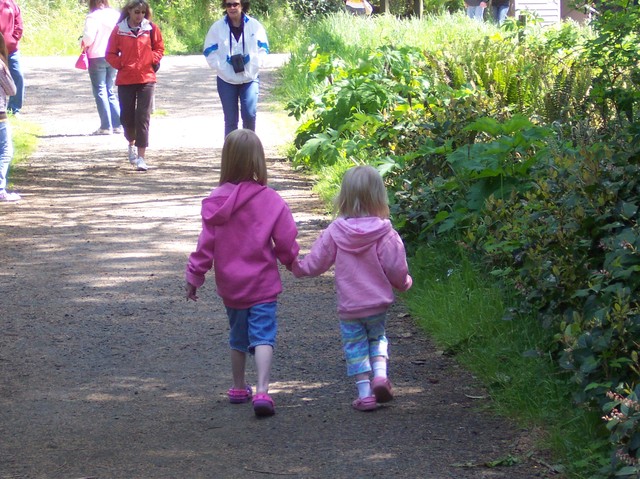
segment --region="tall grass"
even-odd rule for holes
[[[593,471],[607,440],[596,433],[600,421],[598,417],[581,409],[573,407],[567,384],[568,377],[558,374],[553,359],[538,352],[546,350],[549,338],[536,319],[509,317],[508,308],[510,297],[492,278],[482,271],[457,247],[447,244],[421,247],[410,262],[415,285],[404,297],[408,306],[420,325],[447,354],[454,355],[459,362],[481,379],[486,386],[492,400],[489,406],[496,412],[515,419],[522,426],[541,431],[538,447],[553,450],[556,459],[563,463],[556,468],[580,478],[585,471]]]
[[[452,52],[473,52],[478,45],[482,44],[486,34],[496,32],[496,27],[488,23],[481,23],[472,21],[462,13],[428,16],[422,19],[411,18],[400,19],[390,15],[381,15],[370,18],[338,13],[304,23],[304,40],[291,50],[292,58],[291,62],[283,68],[281,81],[278,88],[278,94],[284,99],[303,98],[312,94],[316,86],[308,80],[304,66],[309,56],[310,44],[320,53],[329,54],[344,61],[348,65],[355,65],[370,52],[384,45],[419,47],[429,52],[445,51]]]
[[[80,0],[21,0],[21,7],[25,26],[23,39],[20,46],[24,55],[33,56],[74,55],[79,53],[79,38],[82,34],[85,18],[88,13],[88,1]],[[153,21],[159,24],[165,43],[165,54],[201,54],[204,39],[212,23],[222,17],[223,12],[217,0],[212,2],[197,2],[192,5],[177,4],[170,7],[151,0],[151,5],[154,10]],[[270,8],[269,14],[255,13],[256,18],[264,25],[268,35],[272,52],[287,52],[301,41],[302,30],[300,22],[296,20],[285,2]],[[125,0],[111,0],[109,5],[118,10],[125,4]]]
[[[59,0],[52,2],[37,0],[22,0],[20,3],[24,25],[23,39],[20,43],[20,48],[23,55],[34,56],[70,55],[79,54],[80,50],[79,38],[82,34],[85,16],[88,12],[88,7],[77,0]]]

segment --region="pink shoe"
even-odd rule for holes
[[[232,388],[228,390],[228,395],[230,403],[237,404],[245,403],[249,401],[252,397],[252,390],[250,385],[247,385],[245,389],[238,389]]]
[[[388,378],[374,377],[371,384],[373,392],[378,403],[385,403],[391,401],[393,398],[393,390],[392,385]]]
[[[260,417],[269,416],[275,414],[274,402],[268,394],[264,393],[257,393],[253,398],[253,406],[255,414]]]
[[[352,407],[359,411],[372,411],[377,409],[377,404],[376,399],[373,395],[369,397],[355,399],[352,403]]]

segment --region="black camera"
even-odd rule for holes
[[[230,57],[230,60],[233,67],[235,73],[240,73],[244,71],[244,55],[240,54],[235,54]]]

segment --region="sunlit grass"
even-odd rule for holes
[[[332,211],[333,202],[339,192],[343,175],[346,171],[346,170],[356,165],[351,160],[344,160],[331,165],[322,166],[317,175],[317,180],[313,188],[313,190],[327,206],[328,210]]]
[[[14,147],[14,155],[10,167],[8,178],[8,185],[9,189],[14,189],[14,181],[19,182],[21,177],[26,171],[26,162],[37,149],[38,137],[42,132],[42,128],[38,125],[10,115],[9,120],[12,128],[12,139]]]
[[[83,32],[84,19],[88,12],[87,3],[69,0],[59,0],[56,5],[38,0],[24,0],[21,5],[24,27],[23,39],[20,43],[20,49],[23,55],[34,56],[71,55],[80,53],[80,38]]]

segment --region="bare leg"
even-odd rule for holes
[[[139,147],[137,150],[139,158],[140,157],[145,158],[146,148],[147,147]]]
[[[255,347],[255,360],[257,372],[257,384],[256,393],[266,393],[268,392],[273,353],[273,348],[269,345],[260,345]]]
[[[235,389],[244,390],[246,386],[245,379],[245,371],[246,353],[242,352],[238,350],[232,349],[231,352],[231,359],[233,382]]]

